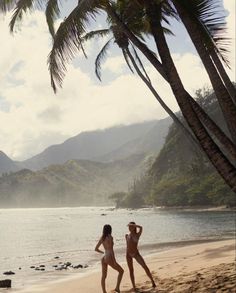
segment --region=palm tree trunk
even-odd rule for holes
[[[171,56],[164,34],[163,29],[161,25],[159,15],[156,15],[156,5],[153,6],[150,0],[146,2],[146,11],[148,16],[150,20],[151,28],[162,63],[165,69],[173,92],[176,98],[180,108],[187,122],[192,130],[199,141],[201,146],[216,169],[225,181],[231,188],[232,190],[236,192],[236,169],[228,160],[218,147],[210,136],[194,111],[186,93]]]
[[[127,47],[126,49],[127,55],[128,55],[136,71],[139,76],[147,86],[152,93],[155,97],[162,107],[168,114],[176,124],[183,132],[192,145],[194,145],[196,151],[196,146],[198,151],[200,146],[198,142],[192,134],[185,126],[175,114],[165,103],[163,100],[156,91],[154,87],[153,87],[151,83],[143,74],[136,63],[129,49]]]
[[[212,119],[209,119],[209,117],[206,113],[199,105],[194,99],[189,99],[191,103],[192,107],[197,115],[201,121],[210,132],[218,141],[223,147],[232,160],[236,162],[236,147],[234,143],[225,134]]]
[[[211,56],[218,71],[226,87],[226,88],[230,95],[232,99],[236,106],[236,90],[235,86],[234,86],[226,72],[226,71],[222,63],[214,49],[212,48],[213,49],[209,49],[210,51]]]
[[[109,4],[107,7],[107,12],[110,16],[121,28],[134,45],[138,48],[154,67],[163,78],[169,83],[168,78],[165,72],[161,63],[145,44],[140,41],[120,19],[119,17],[112,8]],[[232,142],[220,128],[209,116],[196,102],[186,90],[185,93],[195,110],[201,120],[204,124],[214,135],[229,154],[235,159],[236,147]]]
[[[226,89],[217,71],[203,42],[202,41],[202,37],[198,27],[196,23],[192,21],[188,14],[179,3],[178,1],[174,0],[173,1],[176,9],[180,17],[186,28],[191,39],[202,61],[210,79],[221,108],[227,125],[230,132],[233,140],[236,145],[236,107],[234,103]]]

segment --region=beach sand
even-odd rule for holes
[[[147,292],[151,293],[162,292],[177,292],[186,293],[197,292],[202,293],[213,292],[217,293],[224,292],[236,293],[236,287],[235,247],[235,240],[222,240],[224,241],[211,242],[200,244],[191,245],[186,247],[177,248],[147,256],[145,259],[154,276],[157,286],[155,289],[151,288],[151,284],[144,271],[138,264],[134,262],[136,281],[138,292]],[[62,293],[98,293],[102,292],[100,285],[100,281],[101,273],[100,272],[94,272],[86,276],[71,278],[60,282],[56,282],[42,286],[35,286],[20,292]],[[121,292],[125,293],[132,292],[127,266],[123,263],[122,267],[126,270],[122,281]],[[117,274],[109,267],[107,281],[107,292],[112,292],[115,286]]]

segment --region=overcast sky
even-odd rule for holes
[[[0,62],[0,149],[13,159],[22,160],[38,153],[50,145],[60,143],[72,136],[76,135],[82,131],[107,128],[118,124],[126,124],[167,117],[165,113],[139,79],[128,71],[122,58],[117,49],[111,49],[110,53],[103,66],[103,82],[101,83],[96,80],[94,72],[94,58],[105,41],[97,40],[88,44],[86,48],[89,56],[86,61],[80,53],[76,60],[68,66],[68,70],[62,89],[55,96],[50,86],[49,76],[46,63],[51,44],[43,12],[38,11],[26,17],[21,27],[14,36],[10,35],[8,27],[10,15],[0,18],[0,33],[1,37]],[[174,23],[174,30],[176,37],[169,38],[172,53],[185,86],[192,94],[199,88],[209,83],[200,61],[187,35],[181,25]],[[147,63],[147,69],[159,94],[173,110],[177,111],[178,107],[168,85],[157,75]],[[229,29],[229,35],[234,39],[235,35],[235,0],[224,0],[224,6],[230,12],[227,18]],[[233,40],[231,48],[231,60],[232,68],[235,69],[235,39]],[[229,75],[235,81],[235,70],[230,70]],[[65,15],[72,7],[66,7]]]

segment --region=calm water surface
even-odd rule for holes
[[[72,270],[65,272],[56,271],[52,266],[62,262],[70,261],[74,264],[89,264],[89,269],[98,263],[100,256],[94,252],[94,247],[101,234],[102,226],[108,223],[112,225],[116,251],[119,261],[124,261],[125,242],[124,235],[127,231],[127,222],[134,221],[143,226],[144,231],[140,241],[140,246],[143,253],[148,253],[197,241],[203,241],[209,239],[216,239],[233,238],[235,229],[235,212],[209,211],[200,212],[186,211],[165,211],[156,209],[146,209],[133,211],[127,210],[115,210],[111,208],[79,207],[81,208],[35,209],[22,209],[0,210],[0,279],[4,279],[3,271],[13,270],[17,275],[11,276],[14,288],[21,288],[32,282],[36,282],[65,276],[79,270]],[[29,268],[37,265],[45,265],[45,272],[37,271]]]

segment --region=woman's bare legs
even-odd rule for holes
[[[127,254],[126,253],[126,258],[129,270],[131,282],[134,290],[136,290],[135,282],[134,273],[133,262],[133,258],[131,257]]]
[[[150,279],[152,283],[152,287],[155,288],[156,286],[155,282],[154,281],[151,273],[144,260],[142,256],[139,253],[134,257],[138,263],[142,266],[145,271],[147,275]]]
[[[109,263],[110,266],[117,271],[118,271],[118,275],[117,282],[115,290],[116,292],[120,292],[120,285],[123,275],[124,271],[122,267],[116,262],[111,262],[113,263]]]
[[[105,282],[107,275],[107,269],[108,265],[107,264],[104,260],[104,259],[103,257],[101,261],[102,265],[102,273],[101,284],[103,292],[103,293],[107,293],[106,289]]]

